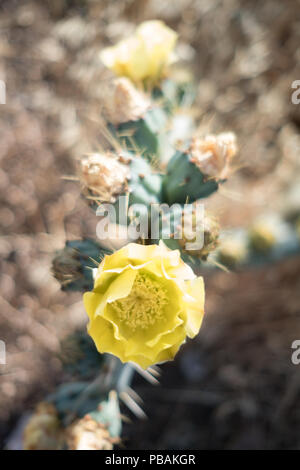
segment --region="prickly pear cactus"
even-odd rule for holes
[[[160,174],[152,170],[149,164],[141,158],[132,158],[129,164],[130,174],[128,183],[129,199],[129,204],[145,204],[147,207],[151,204],[161,202],[162,178]]]
[[[192,338],[199,332],[204,311],[204,294],[203,279],[191,271],[202,271],[203,264],[218,255],[219,225],[213,213],[198,219],[197,204],[214,193],[230,177],[237,148],[234,134],[230,133],[201,135],[192,107],[196,89],[189,71],[177,74],[169,68],[177,34],[160,21],[153,20],[140,25],[133,36],[103,51],[101,55],[104,64],[117,75],[103,94],[103,103],[99,110],[105,124],[105,141],[95,153],[83,157],[79,162],[78,177],[81,193],[102,223],[106,216],[103,210],[109,206],[114,209],[116,217],[107,219],[123,234],[118,241],[101,239],[97,230],[97,240],[90,239],[67,241],[65,247],[54,255],[52,271],[63,290],[85,292],[84,301],[89,317],[88,333],[74,336],[62,346],[62,360],[67,376],[74,380],[62,384],[47,399],[55,413],[65,447],[72,449],[111,449],[118,441],[121,431],[120,400],[140,419],[145,416],[139,404],[140,399],[130,386],[135,370],[151,383],[157,383],[158,370],[155,363],[172,360],[187,336]],[[178,298],[168,298],[172,290],[166,288],[167,284],[175,280],[186,292],[185,301],[179,304],[186,306],[186,320],[171,317],[178,311],[176,302],[182,301]],[[133,244],[125,233],[134,216],[137,226],[145,222],[146,229]],[[169,214],[162,208],[171,205],[177,205]],[[140,328],[144,337],[149,333],[149,340],[140,342]],[[152,222],[158,223],[158,230],[152,233]],[[94,342],[87,341],[86,334],[91,336]],[[150,276],[145,266],[152,269]]]

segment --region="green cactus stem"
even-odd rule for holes
[[[248,248],[247,235],[245,230],[236,229],[222,234],[221,237],[219,248],[216,253],[216,258],[219,263],[225,267],[230,269],[234,269],[238,266],[245,264],[249,258],[249,252]]]
[[[177,151],[173,157],[170,160],[167,167],[167,172],[163,179],[162,189],[163,191],[163,198],[168,204],[179,203],[183,204],[187,202],[192,203],[198,199],[207,197],[217,190],[219,183],[214,179],[206,177],[193,161],[188,151]]]
[[[104,363],[104,356],[97,351],[93,341],[85,329],[83,330],[79,329],[67,336],[61,341],[59,357],[62,363],[64,371],[74,380],[75,379],[81,381],[89,380],[95,377]]]
[[[130,224],[131,218],[128,210],[133,204],[140,205],[134,208],[134,216],[137,217],[141,216],[149,218],[151,205],[161,201],[162,175],[154,171],[149,163],[140,157],[132,155],[128,151],[121,154],[94,154],[87,157],[81,161],[81,173],[79,175],[82,187],[82,194],[87,200],[92,209],[96,211],[97,215],[106,217],[107,203],[112,204],[109,208],[109,214],[113,211],[112,217],[109,215],[109,222],[113,224],[126,225]]]
[[[163,109],[159,107],[153,107],[148,110],[143,117],[137,120],[123,123],[116,125],[109,123],[108,127],[114,137],[116,137],[121,144],[123,148],[141,154],[143,158],[150,162],[155,162],[155,158],[163,153],[164,135],[164,131],[167,125],[167,116]]]
[[[150,215],[151,205],[159,203],[161,199],[161,194],[162,176],[152,170],[148,162],[138,157],[136,157],[131,159],[128,164],[129,172],[129,177],[127,183],[127,193],[121,195],[117,199],[114,205],[116,218],[111,222],[123,225],[128,225],[132,220],[132,206],[135,205],[134,216],[139,220],[143,218],[149,219]]]
[[[166,79],[161,83],[160,87],[155,87],[152,92],[152,97],[155,101],[160,102],[163,107],[167,113],[172,114],[175,110],[179,108],[191,106],[195,100],[196,94],[196,88],[193,82],[193,78],[190,74],[186,75],[186,70],[184,74],[176,74],[175,79]]]
[[[236,138],[233,133],[228,132],[215,135],[211,134],[201,138],[196,136],[192,137],[189,147],[185,150],[176,152],[169,162],[167,169],[167,173],[163,181],[163,191],[166,202],[170,204],[176,202],[180,203],[191,202],[201,198],[207,197],[218,189],[218,185],[226,180],[231,171],[231,165],[237,151]]]
[[[106,426],[109,432],[112,437],[120,437],[122,429],[121,415],[119,406],[119,402],[117,393],[113,390],[108,394],[108,398],[100,403],[97,410],[90,412],[89,415],[98,422]]]
[[[219,240],[219,225],[216,218],[208,214],[204,216],[202,220],[198,221],[197,218],[195,208],[192,212],[191,217],[185,222],[183,217],[181,222],[182,226],[182,237],[178,241],[183,252],[188,254],[201,260],[206,261],[210,253],[214,252],[218,246]],[[201,233],[201,239],[199,249],[196,245],[193,249],[189,248],[189,244],[196,244],[196,232]]]
[[[117,389],[119,379],[123,369],[123,365],[115,360],[112,356],[104,355],[102,367],[98,369],[96,378],[92,382],[84,381],[80,381],[63,384],[57,388],[55,392],[51,394],[47,397],[47,401],[51,403],[55,406],[64,425],[69,425],[74,419],[83,417],[88,413],[96,420],[111,427],[111,435],[118,435],[121,431],[121,419],[118,401],[118,394],[112,391]],[[125,388],[130,386],[131,376],[124,386]]]
[[[148,205],[155,203],[160,202],[161,198],[162,184],[162,176],[152,170],[150,165],[146,161],[138,157],[134,157],[129,164],[130,174],[128,183],[129,197],[129,205],[138,203]]]

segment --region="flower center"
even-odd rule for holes
[[[119,299],[111,303],[111,305],[121,321],[125,323],[130,329],[134,330],[139,328],[146,329],[158,321],[164,319],[164,309],[168,302],[168,298],[166,290],[159,281],[146,274],[138,273],[136,277],[130,294],[125,298]]]

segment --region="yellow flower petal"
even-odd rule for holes
[[[124,342],[120,340],[116,341],[114,334],[113,326],[102,317],[98,316],[93,321],[89,323],[88,328],[88,333],[93,339],[95,343],[97,350],[101,353],[109,352],[120,358],[121,362],[126,362],[126,359],[124,355]]]
[[[128,269],[120,273],[113,281],[108,288],[106,292],[102,297],[96,310],[96,315],[100,315],[103,316],[106,305],[113,302],[117,300],[128,296],[132,288],[135,279],[137,274],[135,270],[128,268]]]
[[[204,314],[204,309],[205,295],[203,278],[199,277],[192,281],[188,281],[186,286],[187,288],[187,293],[189,297],[186,302],[187,314],[187,322],[186,327],[187,335],[191,338],[195,337],[199,330],[201,326]]]
[[[144,368],[159,362],[172,359],[187,336],[194,337],[199,330],[204,312],[204,288],[202,278],[197,278],[193,272],[181,259],[178,251],[171,251],[164,244],[148,246],[131,243],[125,247],[104,259],[98,269],[93,292],[84,293],[84,304],[90,319],[88,331],[94,341],[99,352],[107,352],[118,356],[122,362],[135,362]]]

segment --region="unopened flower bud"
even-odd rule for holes
[[[203,138],[199,138],[195,137],[192,142],[190,149],[191,156],[191,160],[200,170],[205,176],[218,180],[223,180],[228,177],[230,170],[230,165],[234,156],[235,156],[237,151],[236,138],[234,133],[228,132],[230,133],[222,133],[218,135],[208,135]]]
[[[216,218],[208,214],[199,221],[197,219],[195,211],[187,217],[182,217],[182,238],[178,241],[184,252],[197,257],[203,260],[207,259],[208,255],[216,249],[218,245],[219,231],[219,225]],[[189,244],[194,244],[200,235],[199,250],[195,245],[195,249],[188,249]]]
[[[249,241],[251,248],[255,251],[259,253],[268,253],[273,247],[276,242],[276,237],[274,233],[274,228],[270,224],[266,223],[260,221],[256,223],[250,228],[249,233]]]
[[[80,180],[83,187],[83,191],[86,196],[91,195],[103,202],[114,203],[119,195],[124,193],[127,188],[127,183],[129,176],[129,170],[127,165],[120,162],[114,154],[106,154],[94,153],[81,160],[80,165]]]
[[[54,258],[52,262],[52,270],[55,278],[63,285],[78,279],[78,277],[82,275],[81,272],[81,265],[78,254],[74,248],[66,246],[64,249],[60,250]]]
[[[142,118],[150,107],[151,103],[149,99],[144,93],[140,91],[131,83],[129,79],[122,77],[114,80],[107,88],[103,97],[103,114],[107,121],[115,125],[132,121],[136,121]]]
[[[232,268],[242,263],[246,260],[247,256],[247,249],[245,241],[241,239],[234,237],[229,237],[220,243],[220,247],[218,251],[218,259],[220,263],[227,267]]]

